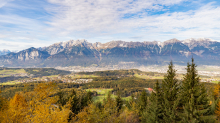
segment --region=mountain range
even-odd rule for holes
[[[5,49],[1,51],[0,52],[0,56],[3,55],[5,55],[11,52],[11,51]]]
[[[220,42],[211,39],[205,38],[195,39],[194,38],[183,40],[173,39],[162,42],[156,41],[149,42],[149,41],[140,42],[110,41],[112,42],[102,43],[98,42],[94,43],[90,43],[85,40],[72,40],[64,42],[55,43],[47,47],[34,48],[34,47],[15,53],[11,52],[5,55],[0,55],[0,66],[9,67],[45,67],[68,66],[82,66],[99,65],[97,66],[113,65],[121,63],[132,63],[136,65],[166,64],[172,60],[176,64],[181,64],[185,65],[193,56],[197,64],[210,65],[220,65],[219,61],[220,59]]]

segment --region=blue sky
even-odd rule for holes
[[[85,39],[89,42],[99,42],[103,43],[114,40],[133,41],[165,41],[174,38],[181,40],[192,38],[210,38],[214,40],[220,41],[220,0],[0,0],[0,50],[7,49],[14,51],[17,50],[17,51],[31,47],[41,47],[50,45],[57,42],[70,40]]]

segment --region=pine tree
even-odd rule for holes
[[[146,90],[144,90],[142,91],[139,101],[140,99],[139,105],[139,109],[141,115],[143,111],[146,110],[147,106],[147,95]]]
[[[118,114],[119,112],[122,108],[123,104],[123,101],[120,95],[120,93],[118,93],[116,98],[115,98],[117,110]]]
[[[195,62],[194,64],[194,60],[192,57],[192,63],[187,65],[187,72],[182,83],[181,92],[181,99],[183,111],[183,115],[182,122],[187,122],[200,123],[211,122],[212,119],[208,118],[209,104],[208,98],[207,97],[207,93],[205,88],[203,84],[200,84],[199,79],[197,72]]]
[[[67,100],[68,99],[64,98],[64,92],[60,91],[61,92],[58,92],[57,96],[58,94],[58,99],[57,103],[61,105],[62,106],[64,106],[66,104]]]
[[[151,95],[150,97],[150,101],[149,105],[147,109],[146,116],[142,116],[142,122],[153,123],[159,123],[163,122],[163,109],[164,107],[162,105],[163,100],[162,95],[161,88],[159,86],[158,80],[155,86],[154,90]]]
[[[164,79],[162,83],[162,89],[163,95],[164,101],[163,99],[164,114],[163,119],[164,117],[164,122],[170,122],[168,123],[179,121],[177,120],[181,120],[180,119],[177,112],[178,107],[179,103],[178,95],[179,93],[179,87],[178,80],[175,78],[176,74],[176,70],[174,68],[172,61],[171,61],[168,67],[167,73],[164,77]]]
[[[71,94],[69,98],[69,99],[71,106],[70,110],[75,114],[79,114],[78,113],[81,109],[79,98],[78,98],[74,89],[73,89]]]

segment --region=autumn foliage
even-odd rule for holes
[[[55,123],[55,122],[59,123],[63,123],[68,121],[69,112],[70,112],[68,108],[64,107],[58,108],[55,104],[57,100],[57,97],[50,97],[53,95],[53,91],[52,91],[54,87],[52,83],[48,83],[50,84],[39,84],[35,89],[33,92],[20,93],[16,94],[12,99],[11,98],[9,104],[8,109],[1,112],[2,121],[0,122],[5,123],[21,123],[25,122],[44,123]]]
[[[7,99],[0,96],[0,123],[68,123],[66,122],[74,123],[136,123],[145,122],[149,123],[172,122],[196,122],[201,123],[205,122],[212,123],[216,122],[219,117],[220,120],[220,84],[215,85],[214,89],[212,94],[208,94],[204,84],[200,82],[200,80],[196,70],[196,66],[192,58],[192,63],[187,65],[187,71],[182,81],[176,79],[176,71],[171,61],[167,71],[161,84],[159,81],[151,80],[148,82],[152,84],[147,84],[147,80],[141,79],[136,80],[134,77],[126,78],[116,82],[117,77],[104,77],[103,80],[96,80],[93,82],[82,85],[70,83],[57,83],[53,82],[45,83],[34,83],[30,90],[28,86],[22,91],[20,91],[13,95],[13,97]],[[83,88],[92,87],[115,88],[101,101],[94,101],[98,93],[83,90]],[[146,91],[145,86],[155,84],[153,91],[151,92]],[[130,99],[125,100],[123,97],[129,95]],[[120,92],[118,93],[113,96],[112,93],[116,92]],[[64,84],[61,86],[57,84]],[[142,88],[136,86],[138,86],[144,87]]]

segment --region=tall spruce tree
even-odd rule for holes
[[[163,109],[164,107],[162,105],[163,99],[161,89],[159,86],[158,80],[155,86],[154,91],[152,91],[152,93],[150,97],[150,100],[149,105],[147,109],[147,112],[144,114],[147,116],[142,116],[142,122],[145,123],[143,122],[152,123],[160,123],[164,122],[163,119]]]
[[[182,122],[186,122],[186,123],[190,122],[195,123],[204,123],[211,122],[214,120],[208,116],[209,105],[209,101],[207,97],[207,93],[205,88],[204,85],[199,82],[199,77],[197,72],[195,62],[194,64],[194,60],[192,57],[192,62],[190,65],[188,62],[187,67],[187,72],[184,77],[181,88],[181,96],[182,110],[183,108],[182,115]]]
[[[173,61],[171,61],[168,67],[167,73],[164,77],[164,80],[162,82],[162,86],[163,98],[164,116],[163,115],[164,122],[171,123],[173,123],[180,120],[180,119],[177,112],[178,112],[179,100],[178,96],[179,94],[179,85],[178,81],[175,76],[176,76],[176,69],[175,71],[174,66],[172,62]]]
[[[144,111],[145,111],[147,107],[147,100],[148,102],[146,90],[143,90],[139,99],[140,100],[139,103],[140,116],[143,112]]]

